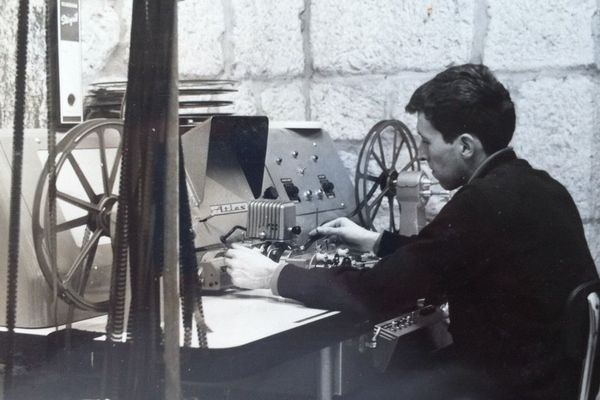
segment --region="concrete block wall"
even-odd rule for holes
[[[45,33],[44,0],[31,0],[29,4],[29,12],[28,49],[27,54],[28,64],[26,72],[28,77],[26,88],[26,110],[25,127],[36,128],[45,126],[47,114],[46,109],[45,76]],[[0,2],[0,128],[12,126],[14,115],[14,97],[16,65],[15,61],[16,53],[16,42],[18,11],[18,1],[8,0]]]
[[[236,112],[240,114],[263,114],[278,120],[319,120],[335,140],[341,155],[352,175],[362,139],[373,124],[384,118],[398,118],[414,130],[415,118],[404,113],[404,105],[415,88],[447,66],[469,62],[483,62],[489,66],[509,88],[517,107],[518,125],[513,144],[518,153],[537,167],[545,169],[566,185],[578,204],[595,260],[600,267],[600,55],[600,0],[531,0],[520,2],[505,0],[349,0],[184,0],[179,2],[179,65],[181,78],[213,78],[237,80],[239,90],[234,99]],[[85,83],[126,78],[131,0],[84,0],[82,6],[84,53],[83,74]],[[31,6],[31,61],[27,125],[33,127],[45,126],[43,79],[43,7],[40,0],[34,0]],[[14,40],[16,0],[9,0],[0,5],[0,55],[5,62],[0,65],[0,127],[10,126],[14,67],[11,54]]]

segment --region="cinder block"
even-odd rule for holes
[[[302,74],[304,67],[303,40],[302,36],[300,15],[304,8],[303,0],[288,0],[284,1],[272,0],[234,0],[233,5],[233,37],[234,55],[233,72],[236,77],[285,75],[292,76]]]
[[[583,0],[579,1],[565,0],[532,1],[490,0],[488,8],[489,24],[484,53],[484,62],[492,68],[509,69],[532,69],[544,67],[559,67],[581,65],[594,64],[594,43],[592,33],[592,17],[597,8],[596,0]]]
[[[311,43],[314,68],[318,71],[326,73],[386,73],[406,69],[428,70],[437,69],[450,64],[460,64],[468,61],[471,53],[474,8],[472,0],[460,0],[451,2],[439,0],[425,1],[370,0],[346,2],[335,0],[322,0],[311,3]]]
[[[234,114],[239,115],[258,115],[258,95],[256,94],[257,90],[255,88],[253,83],[249,81],[243,81],[237,88],[238,91],[235,95],[233,99],[234,103]]]
[[[597,183],[600,182],[600,91],[596,89],[595,100],[595,112],[594,116],[595,120],[595,125],[594,130],[592,133],[593,138],[592,141],[592,152],[593,156],[592,163],[592,168],[591,176],[587,177],[591,190],[591,195],[593,211],[592,219],[596,219],[600,228],[600,185]],[[596,80],[596,88],[600,89],[600,81]],[[598,265],[600,269],[600,264],[598,264]]]
[[[583,76],[570,76],[561,78],[553,78],[545,77],[528,81],[522,84],[517,93],[513,93],[513,99],[516,103],[517,117],[517,127],[513,143],[518,155],[529,160],[534,167],[546,170],[555,178],[565,185],[573,197],[583,218],[589,218],[593,213],[590,178],[594,172],[592,168],[595,154],[593,148],[595,127],[594,122],[594,113],[597,106],[595,93],[599,88],[590,78]]]
[[[84,90],[90,84],[98,81],[103,80],[102,71],[111,60],[111,56],[117,49],[120,43],[122,27],[122,20],[118,12],[115,8],[114,2],[107,0],[96,0],[92,1],[81,2],[81,20],[82,66],[83,82]],[[124,70],[121,78],[126,78],[126,66],[127,60],[121,60]]]
[[[130,41],[131,19],[131,1],[122,3],[105,0],[82,4],[82,17],[85,28],[82,32],[83,39],[84,79],[85,84],[100,80],[113,79],[124,79],[127,75],[127,69]],[[224,61],[222,39],[225,28],[223,7],[220,2],[214,3],[207,0],[178,2],[178,54],[180,77],[185,79],[214,76],[222,72]]]
[[[600,274],[600,222],[595,221],[590,223],[584,224],[584,228],[589,248],[592,256],[596,265],[598,271]]]
[[[415,74],[396,78],[392,80],[391,99],[391,118],[399,120],[405,124],[410,130],[413,135],[417,135],[416,128],[417,118],[416,114],[410,114],[405,111],[405,107],[408,103],[412,95],[417,88],[424,83],[434,77],[437,72],[441,72],[441,70],[433,73],[415,75]]]
[[[594,14],[592,21],[592,28],[595,46],[595,59],[596,67],[600,69],[600,4],[597,11]]]
[[[363,141],[359,140],[334,140],[334,145],[341,160],[347,171],[348,175],[354,184],[355,178],[356,168],[358,161],[358,156],[362,146]]]
[[[45,39],[45,17],[43,1],[36,0],[30,2],[29,13],[28,47],[27,51],[25,121],[25,128],[37,128],[45,126],[47,117],[45,86],[46,82],[45,55],[46,50]],[[1,2],[0,7],[0,57],[3,61],[0,65],[0,127],[9,128],[13,126],[14,114],[15,87],[16,71],[16,43],[18,2]]]
[[[261,100],[262,108],[266,115],[272,120],[289,120],[302,121],[306,119],[306,103],[302,88],[302,82],[296,81],[289,83],[279,83],[273,84],[264,90],[261,94]]]
[[[179,70],[181,78],[194,78],[219,75],[223,70],[224,60],[222,41],[225,29],[223,2],[206,0],[179,1],[178,18],[179,50]]]
[[[47,111],[46,80],[39,77],[46,77],[46,62],[45,57],[46,53],[45,26],[45,14],[44,5],[35,0],[30,8],[29,25],[29,35],[27,67],[26,102],[25,128],[39,128],[47,126]],[[14,96],[14,91],[9,93]]]
[[[313,84],[311,88],[311,119],[322,122],[324,128],[335,140],[363,140],[373,125],[385,117],[385,106],[387,95],[386,81],[376,78],[368,79],[364,78],[355,80],[351,79],[341,79]]]

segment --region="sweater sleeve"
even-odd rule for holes
[[[417,239],[417,235],[409,236],[399,235],[401,234],[384,231],[379,238],[374,250],[375,254],[379,257],[384,257],[391,254],[399,248],[403,246],[412,242]]]
[[[442,295],[448,285],[456,284],[473,274],[474,258],[478,256],[473,250],[482,247],[479,242],[484,235],[478,227],[479,218],[478,208],[483,207],[470,191],[462,191],[453,198],[433,221],[416,236],[409,238],[403,237],[389,238],[401,244],[397,249],[381,259],[373,268],[358,269],[345,267],[305,269],[291,265],[284,266],[281,270],[276,284],[278,293],[282,296],[296,299],[311,307],[338,310],[369,317],[375,320],[382,320],[412,307],[419,298]],[[386,235],[382,239],[382,245],[386,245]]]

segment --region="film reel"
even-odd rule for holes
[[[386,229],[393,232],[398,232],[400,225],[400,204],[396,196],[396,185],[398,176],[401,172],[410,171],[420,171],[420,164],[418,158],[416,141],[408,128],[401,122],[397,120],[383,120],[374,125],[366,136],[359,154],[355,177],[355,195],[359,219],[363,226],[372,229]]]
[[[48,161],[44,166],[35,191],[32,215],[32,223],[34,246],[39,265],[46,280],[51,287],[56,279],[59,296],[67,302],[81,309],[97,311],[107,311],[112,261],[112,247],[111,230],[116,216],[123,124],[122,120],[95,119],[86,121],[70,130],[57,145],[56,170],[57,208],[57,221],[55,226],[57,249],[57,264],[55,272],[50,262],[48,208]]]

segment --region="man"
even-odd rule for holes
[[[598,278],[586,243],[581,220],[573,200],[563,186],[543,171],[533,169],[526,161],[519,159],[508,145],[515,129],[515,110],[509,93],[485,66],[468,64],[447,69],[417,89],[406,107],[407,112],[418,114],[417,131],[421,139],[420,152],[443,187],[450,190],[460,188],[435,219],[416,236],[407,237],[385,231],[382,235],[361,228],[347,219],[337,219],[318,228],[314,234],[337,235],[351,247],[365,251],[373,250],[382,258],[372,269],[356,270],[350,268],[304,269],[291,265],[281,266],[249,249],[233,248],[226,255],[234,284],[243,287],[271,287],[275,294],[296,299],[310,306],[367,315],[377,320],[391,317],[412,306],[418,298],[443,296],[449,303],[453,345],[438,362],[468,371],[469,379],[446,368],[434,378],[449,388],[450,376],[466,381],[464,392],[451,391],[456,398],[467,396],[534,399],[571,398],[575,393],[577,368],[566,364],[562,351],[561,315],[569,292],[581,283]],[[478,383],[486,382],[480,392],[472,390]],[[418,393],[411,392],[406,398],[418,398]],[[442,398],[450,398],[448,392],[437,394]],[[430,393],[425,398],[438,398]]]

